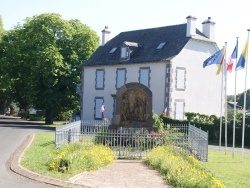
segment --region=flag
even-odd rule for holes
[[[237,71],[245,68],[245,65],[247,57],[248,45],[248,41],[247,41],[244,47],[241,55],[236,66],[235,70]]]
[[[100,109],[100,113],[102,114],[104,112],[105,108],[104,104],[103,103]]]
[[[221,58],[223,54],[223,49],[222,49],[218,51],[203,62],[203,67],[204,69],[207,65],[208,66],[212,64],[220,64],[221,62]]]
[[[217,70],[216,75],[219,75],[220,73],[225,59],[224,58],[226,53],[226,49],[224,49],[220,60],[220,63]]]
[[[238,41],[237,39],[236,45],[229,59],[229,62],[227,67],[227,71],[231,73],[232,72],[233,64],[236,63],[237,58],[238,54]]]
[[[168,107],[166,107],[163,112],[163,115],[166,116],[167,116]]]

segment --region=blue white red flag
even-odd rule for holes
[[[103,103],[100,109],[100,113],[103,113],[105,111],[105,107]]]
[[[227,71],[231,73],[232,72],[233,64],[235,64],[237,59],[238,49],[238,41],[237,39],[236,45],[229,59],[229,62],[227,67]]]
[[[167,106],[164,110],[163,115],[166,116],[168,111],[168,110]]]

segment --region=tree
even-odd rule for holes
[[[242,107],[243,109],[244,105],[244,92],[242,93],[237,95],[237,98],[236,96],[238,103],[238,105]],[[249,110],[250,108],[250,90],[248,89],[246,93],[246,109]]]
[[[33,92],[32,83],[33,83],[31,79],[32,75],[30,59],[30,55],[27,51],[26,44],[27,39],[25,39],[25,31],[21,26],[16,26],[13,30],[6,32],[4,36],[0,46],[2,57],[0,60],[0,67],[3,72],[4,79],[3,82],[7,89],[8,98],[19,103],[20,108],[25,110],[27,112],[29,108],[32,103]]]
[[[0,42],[2,37],[2,36],[4,32],[3,24],[1,14],[0,17]]]
[[[83,24],[78,20],[73,20],[67,21],[61,18],[60,14],[49,13],[51,14],[43,14],[26,19],[24,25],[16,28],[13,32],[14,37],[16,46],[10,45],[14,43],[10,40],[6,40],[7,45],[5,57],[3,58],[8,65],[7,67],[16,64],[26,67],[24,69],[19,66],[20,70],[16,67],[11,69],[16,71],[17,77],[25,79],[26,86],[21,86],[32,92],[28,92],[22,96],[24,96],[31,101],[32,105],[38,109],[44,109],[46,112],[46,118],[45,123],[49,124],[53,123],[53,118],[62,113],[79,109],[80,103],[79,95],[76,92],[76,86],[80,81],[81,70],[80,69],[80,64],[88,59],[90,56],[96,49],[99,43],[99,39],[96,33],[87,26]],[[19,87],[22,85],[15,79],[14,86],[16,92],[18,89],[15,83],[17,83]],[[14,50],[11,58],[10,50]],[[18,99],[17,94],[15,92],[17,101]]]
[[[29,88],[27,86],[27,78],[29,77],[24,75],[30,73],[29,66],[25,66],[25,56],[23,47],[22,30],[18,25],[14,30],[9,31],[5,31],[1,36],[0,49],[0,67],[1,71],[0,82],[0,87],[1,105],[5,108],[10,106],[13,101],[18,101],[21,107],[27,110],[30,103],[30,99],[27,100],[26,98],[30,98],[29,92]]]

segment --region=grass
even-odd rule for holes
[[[202,162],[202,165],[208,170],[226,186],[226,187],[231,188],[249,188],[250,182],[250,155],[248,154],[244,154],[243,157],[243,161],[241,153],[235,153],[233,158],[232,153],[229,152],[228,151],[226,155],[225,152],[221,151],[210,150],[208,154],[209,154],[208,157],[209,161],[207,162]]]
[[[43,175],[65,180],[67,180],[71,177],[84,171],[96,170],[103,166],[106,166],[112,162],[115,158],[112,151],[110,149],[103,146],[87,146],[87,147],[80,143],[68,144],[56,149],[54,143],[54,133],[37,133],[30,147],[26,151],[24,155],[21,160],[21,165],[25,168]],[[67,167],[69,163],[69,167],[66,173],[58,172],[58,168],[61,163],[67,161]]]

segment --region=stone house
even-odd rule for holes
[[[112,119],[119,122],[123,119],[125,121],[129,118],[135,118],[139,121],[152,112],[160,114],[166,109],[167,115],[175,119],[185,119],[185,112],[192,112],[220,116],[221,104],[221,100],[225,105],[225,98],[221,99],[221,76],[216,76],[217,67],[213,65],[203,68],[203,61],[219,50],[215,41],[215,23],[211,21],[210,17],[202,23],[202,32],[196,28],[196,18],[189,15],[186,19],[186,23],[162,27],[122,32],[110,40],[110,32],[106,26],[102,33],[102,44],[87,61],[82,64],[82,106],[81,115],[83,120],[96,120],[105,118]],[[105,106],[104,112],[100,114],[100,109]],[[131,89],[136,87],[136,91]]]

